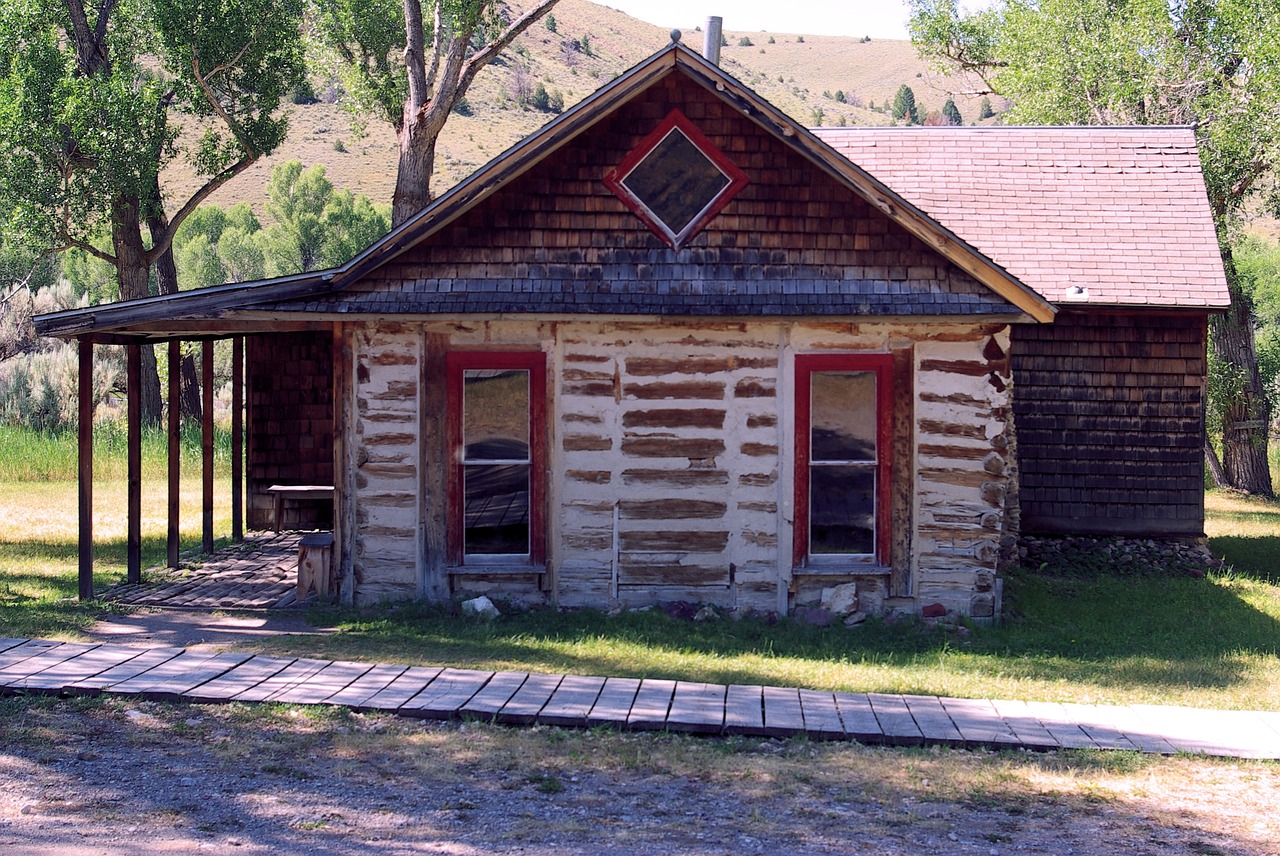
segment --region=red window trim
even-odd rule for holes
[[[463,374],[466,370],[502,369],[525,370],[529,372],[530,394],[530,550],[528,562],[533,565],[543,565],[546,560],[546,502],[547,480],[546,472],[547,446],[546,355],[542,352],[454,351],[446,355],[446,413],[448,501],[447,548],[451,563],[458,566],[464,565],[464,503],[462,453],[462,418]]]
[[[733,198],[748,182],[746,174],[739,168],[702,132],[678,109],[673,109],[650,134],[640,141],[618,165],[606,173],[603,180],[606,186],[656,235],[675,250],[679,250],[702,230]],[[673,128],[677,128],[714,164],[725,174],[729,181],[703,213],[697,217],[679,233],[674,233],[650,214],[648,210],[622,182],[625,178]]]
[[[830,371],[872,371],[876,374],[877,440],[876,531],[876,562],[884,567],[889,561],[891,516],[890,497],[892,458],[892,356],[888,354],[818,354],[795,356],[795,447],[793,561],[796,568],[809,564],[810,426],[811,375],[815,372]]]

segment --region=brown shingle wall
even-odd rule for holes
[[[1197,314],[1062,313],[1053,324],[1015,326],[1013,339],[1014,413],[1019,446],[1022,525],[1025,532],[1051,534],[1198,535],[1203,533],[1203,379],[1205,367],[1205,315]]]
[[[290,333],[247,337],[248,405],[248,455],[247,476],[249,500],[248,527],[263,528],[271,526],[272,500],[263,490],[273,484],[333,484],[333,454],[332,341],[329,333]],[[285,526],[305,528],[328,527],[332,512],[318,503],[287,502]]]

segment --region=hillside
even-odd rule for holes
[[[542,22],[536,23],[494,64],[480,73],[467,98],[472,114],[452,116],[439,145],[434,191],[443,191],[553,117],[547,113],[519,107],[512,95],[522,81],[530,90],[541,81],[548,91],[561,93],[567,108],[669,42],[669,28],[657,27],[588,0],[562,0],[554,9],[558,32],[551,33]],[[930,73],[907,41],[881,40],[732,30],[732,16],[726,20],[728,46],[722,49],[721,67],[805,125],[814,125],[820,108],[824,125],[888,124],[888,116],[855,105],[883,105],[904,82],[913,88],[922,114],[942,108],[947,88],[958,89],[957,83]],[[210,201],[225,206],[248,200],[260,213],[267,179],[275,163],[295,158],[306,164],[323,164],[334,185],[389,203],[396,173],[397,143],[391,127],[371,119],[362,135],[354,134],[349,114],[335,104],[290,105],[290,133],[285,146],[219,190]],[[176,169],[165,177],[172,207],[194,190],[196,177]],[[966,123],[978,117],[978,99],[955,97]],[[702,33],[686,32],[682,40],[694,49],[701,49]],[[823,94],[844,91],[847,104]],[[591,55],[580,48],[584,36]]]

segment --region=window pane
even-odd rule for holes
[[[692,142],[678,129],[673,129],[621,182],[674,234],[679,234],[730,182],[722,171]]]
[[[529,460],[529,373],[525,370],[466,370],[464,374],[463,428],[465,453],[464,460],[473,461],[502,460]]]
[[[810,418],[811,422],[811,461],[876,461],[876,381],[874,372],[814,372],[811,376]]]
[[[529,554],[529,513],[530,503],[529,466],[522,464],[485,465],[464,466],[465,496],[464,523],[464,549],[466,554]]]
[[[875,469],[867,466],[812,466],[810,472],[810,554],[872,554],[875,550]]]

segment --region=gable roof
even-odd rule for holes
[[[1230,301],[1193,131],[1185,127],[998,127],[984,128],[815,128],[814,135],[882,180],[1051,301],[1063,305],[1225,308]]]
[[[876,142],[890,137],[858,137],[858,129],[812,133],[684,45],[674,42],[619,77],[452,188],[419,214],[340,267],[293,277],[230,285],[37,317],[36,331],[44,335],[90,335],[105,341],[156,337],[201,330],[216,335],[218,323],[238,332],[246,329],[228,322],[252,320],[261,328],[264,312],[288,307],[303,316],[307,311],[343,311],[380,311],[376,305],[361,307],[351,286],[429,239],[658,82],[678,71],[723,101],[791,151],[865,201],[990,292],[989,307],[1003,305],[1041,322],[1053,318],[1053,294],[1066,303],[1065,286],[1048,270],[1087,270],[1090,264],[1136,264],[1082,239],[1071,246],[1082,261],[1035,265],[1046,249],[1024,250],[1037,236],[1015,231],[1000,239],[1042,202],[1016,200],[998,226],[982,229],[974,224],[994,222],[1000,198],[1009,203],[1011,190],[1032,195],[1033,155],[1025,156],[1026,190],[1014,183],[979,194],[959,178],[954,181],[984,214],[970,220],[962,216],[963,204],[947,207],[928,191],[933,175],[957,176],[963,173],[926,165],[947,159],[942,135],[923,141],[906,134],[939,133],[935,130],[903,132],[902,145]],[[1155,217],[1163,223],[1185,216],[1199,221],[1186,231],[1198,244],[1194,261],[1197,286],[1178,297],[1179,282],[1137,305],[1219,307],[1226,284],[1219,289],[1203,249],[1205,231],[1213,233],[1206,214],[1183,200]],[[808,289],[789,314],[797,314],[805,306],[829,306],[840,315],[865,311],[860,294],[828,288]],[[696,291],[675,289],[662,299],[647,298],[628,311],[660,314],[665,306],[680,314],[697,314],[706,303]],[[740,300],[744,315],[779,313],[776,303],[762,298]],[[489,311],[538,312],[542,305],[532,296]],[[945,141],[963,151],[974,129],[955,129]],[[441,299],[430,305],[433,312],[471,311],[466,304]],[[1166,270],[1143,259],[1143,275],[1161,278]],[[1008,253],[1020,268],[1007,270],[1001,253]],[[1168,193],[1188,193],[1188,186],[1170,185]],[[838,143],[840,152],[823,141],[823,137]],[[878,149],[883,158],[861,156]],[[1179,169],[1188,183],[1187,169],[1185,161]],[[870,135],[886,132],[867,128]]]

